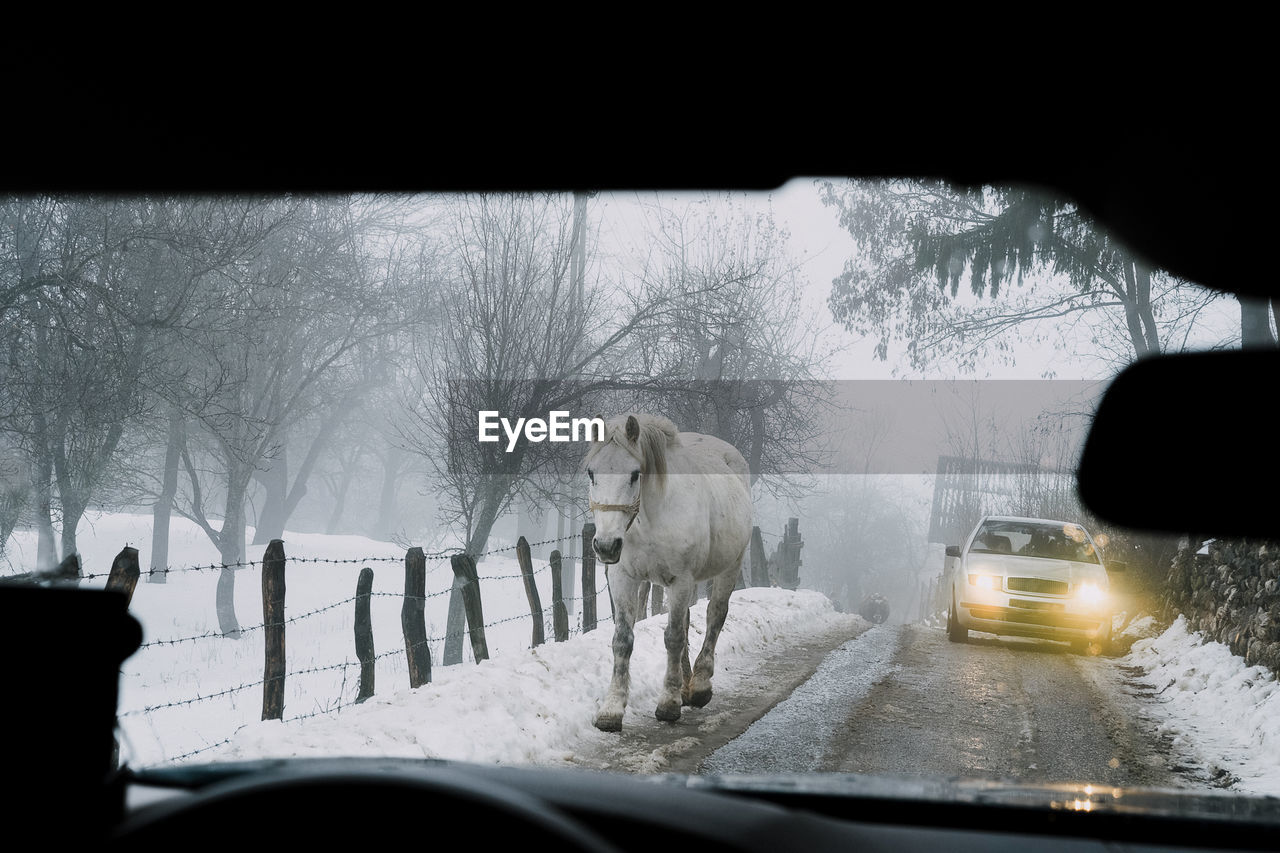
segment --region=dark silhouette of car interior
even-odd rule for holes
[[[77,843],[124,850],[289,843],[292,849],[409,838],[426,843],[443,838],[442,817],[481,833],[466,846],[524,844],[586,851],[649,850],[669,842],[700,850],[1069,850],[1280,849],[1280,802],[1272,798],[1143,790],[1092,793],[1087,811],[1069,806],[1083,796],[1080,786],[1019,785],[944,779],[888,779],[853,774],[776,777],[649,776],[392,759],[305,759],[112,770],[119,666],[141,642],[140,628],[117,594],[94,590],[0,587],[0,633],[10,665],[1,713],[7,742],[2,807],[11,840],[26,832],[51,850]],[[1027,162],[1000,150],[906,154],[887,144],[870,152],[806,153],[774,172],[671,172],[588,171],[590,167],[556,160],[536,186],[567,188],[578,186],[767,187],[793,176],[915,174],[969,185],[1032,180],[1079,203],[1160,266],[1208,287],[1280,297],[1280,293],[1233,254],[1231,227],[1218,216],[1248,192],[1236,176],[1216,176],[1214,150],[1184,136],[1171,143],[1161,136],[1110,148],[1085,146]],[[1141,360],[1113,381],[1097,413],[1079,471],[1080,496],[1101,518],[1139,528],[1230,536],[1277,536],[1271,500],[1250,498],[1249,484],[1279,482],[1274,428],[1255,412],[1222,419],[1186,403],[1193,390],[1212,387],[1221,400],[1241,400],[1240,394],[1274,396],[1279,352],[1221,352]],[[405,189],[460,188],[482,165],[465,159],[441,175],[411,176]],[[480,189],[529,188],[500,172],[474,184]],[[1192,467],[1169,464],[1189,452],[1216,456]],[[1200,196],[1171,203],[1175,175],[1183,191]],[[377,174],[353,187],[380,186],[388,175]],[[1134,450],[1135,425],[1143,425],[1141,447]]]

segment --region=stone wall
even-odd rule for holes
[[[1280,675],[1280,543],[1251,540],[1220,540],[1209,543],[1206,554],[1196,554],[1190,548],[1179,551],[1172,562],[1164,598],[1165,617],[1171,619],[1182,613],[1187,617],[1189,628],[1201,632],[1206,638],[1223,643],[1250,664],[1264,665]]]

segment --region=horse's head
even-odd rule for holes
[[[604,564],[613,564],[620,559],[625,535],[640,515],[642,496],[659,493],[666,473],[666,446],[676,435],[674,426],[664,419],[628,416],[607,421],[605,438],[595,443],[587,455],[585,465],[589,486],[589,499],[596,531],[592,549]]]

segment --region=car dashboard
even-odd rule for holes
[[[669,844],[724,851],[831,850],[1115,850],[1117,841],[1129,850],[1274,849],[1280,845],[1280,800],[1147,789],[1117,789],[1078,785],[1024,786],[977,780],[814,774],[783,776],[634,776],[602,771],[486,766],[434,760],[351,758],[260,761],[125,772],[122,778],[126,817],[112,835],[119,849],[141,849],[196,835],[208,842],[233,844],[244,841],[334,844],[411,833],[424,837],[458,834],[469,845],[488,847],[544,842],[581,850],[645,851]]]

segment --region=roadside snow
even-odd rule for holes
[[[428,560],[426,621],[433,667],[431,684],[409,690],[400,615],[404,585],[403,548],[357,536],[285,533],[286,555],[346,562],[288,562],[286,575],[287,667],[284,721],[261,722],[264,631],[249,629],[239,641],[220,636],[214,604],[217,570],[171,572],[165,585],[139,581],[130,609],[143,627],[145,646],[123,663],[119,699],[122,754],[130,765],[296,756],[413,756],[508,764],[558,764],[606,736],[591,725],[596,709],[607,688],[612,667],[610,606],[603,571],[597,574],[599,629],[582,635],[580,606],[570,620],[576,634],[564,643],[551,642],[552,620],[546,619],[547,644],[532,649],[532,620],[517,561],[511,551],[486,558],[478,567],[490,659],[476,666],[468,641],[461,666],[440,666],[452,573],[446,560]],[[839,627],[863,625],[860,617],[838,613],[820,592],[758,588],[735,591],[717,650],[716,691],[733,691],[762,655]],[[105,574],[115,554],[126,544],[145,548],[150,540],[150,516],[106,514],[87,517],[78,534],[86,574]],[[665,614],[636,624],[631,696],[624,725],[653,713],[666,660],[662,636]],[[371,610],[377,664],[374,698],[354,706],[360,673],[354,647],[354,598],[357,576],[365,565],[375,572]],[[217,552],[196,525],[174,518],[171,533],[171,562],[177,566],[217,563]],[[261,573],[255,565],[235,572],[236,613],[243,629],[261,625]],[[542,607],[551,605],[551,579],[546,560],[532,561]],[[705,626],[705,603],[691,609],[690,653],[696,656]],[[19,532],[9,542],[9,556],[20,560],[35,553],[34,534]],[[84,587],[102,587],[105,578],[83,581]],[[261,546],[253,546],[249,559],[261,560]]]
[[[485,763],[535,765],[561,764],[574,760],[575,751],[617,742],[615,736],[597,731],[591,724],[609,681],[612,664],[610,625],[595,632],[499,656],[480,664],[437,669],[433,684],[376,697],[365,704],[344,708],[340,714],[289,724],[275,722],[255,723],[237,734],[226,748],[211,755],[214,760],[271,757],[354,755],[446,758]],[[816,592],[760,588],[735,591],[717,650],[716,691],[734,692],[761,652],[844,623],[857,624],[859,618],[836,613],[826,597]],[[663,637],[665,614],[637,623],[632,661],[632,690],[623,727],[652,716],[666,664]],[[705,626],[705,607],[691,610],[691,653],[696,656]]]
[[[1249,666],[1220,642],[1206,642],[1200,633],[1188,631],[1185,617],[1180,617],[1158,637],[1138,640],[1120,663],[1142,668],[1145,674],[1139,678],[1156,690],[1150,712],[1161,732],[1170,736],[1174,747],[1197,758],[1211,774],[1236,778],[1233,789],[1256,794],[1280,795],[1280,688],[1274,675],[1264,667]]]

